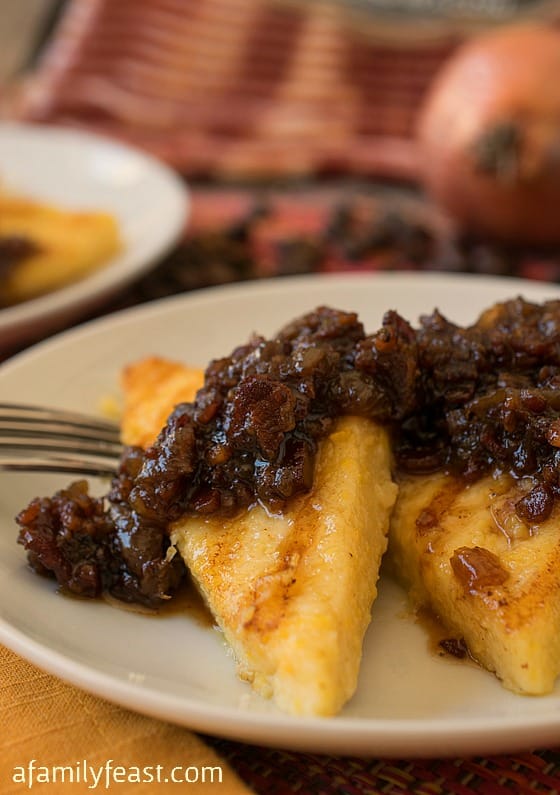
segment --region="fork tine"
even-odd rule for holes
[[[114,437],[119,437],[119,428],[117,424],[111,421],[70,411],[25,404],[0,403],[0,421],[5,422],[30,423],[50,425],[65,426],[72,428],[89,429],[97,431],[101,430]]]
[[[54,472],[75,474],[92,475],[105,477],[114,475],[116,470],[116,459],[109,459],[105,462],[96,457],[89,461],[85,458],[41,457],[37,456],[31,457],[8,456],[0,454],[0,470],[8,471],[33,472]]]
[[[118,458],[122,452],[123,448],[122,444],[97,440],[77,438],[65,438],[47,437],[43,438],[23,437],[18,434],[12,435],[0,430],[0,450],[39,450],[50,451],[51,455],[57,452],[70,453],[86,453],[102,455],[108,457]]]
[[[19,417],[25,414],[39,418],[44,418],[51,419],[54,417],[81,425],[96,427],[100,426],[114,430],[118,428],[117,423],[110,420],[78,412],[50,407],[40,406],[32,404],[24,404],[5,402],[0,402],[0,415],[8,417]]]
[[[78,426],[65,423],[53,422],[36,422],[32,420],[19,421],[11,420],[4,420],[0,419],[0,436],[5,435],[13,437],[29,437],[34,439],[45,437],[78,439],[96,441],[102,441],[109,444],[119,444],[119,437],[117,432]]]
[[[28,405],[19,405],[7,403],[0,403],[0,432],[6,432],[12,435],[33,436],[50,436],[59,437],[63,435],[69,437],[96,440],[102,439],[107,442],[119,443],[119,427],[114,423],[73,412]]]
[[[119,427],[114,423],[77,413],[31,405],[19,405],[11,403],[0,403],[0,470],[23,471],[52,471],[99,475],[115,474],[123,448],[119,436]]]

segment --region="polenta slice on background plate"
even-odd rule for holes
[[[505,475],[498,477],[487,476],[467,486],[462,479],[435,473],[431,476],[410,476],[402,480],[391,523],[389,553],[394,570],[408,587],[414,604],[429,607],[455,636],[464,640],[472,656],[488,670],[495,672],[506,688],[519,693],[537,695],[550,692],[560,671],[560,512],[557,506],[550,518],[531,526],[516,515],[515,505],[531,487],[531,482],[516,481]]]
[[[194,580],[235,655],[239,676],[248,681],[262,695],[273,698],[280,708],[295,715],[335,715],[356,690],[364,635],[370,620],[381,558],[386,548],[390,514],[397,492],[391,478],[391,455],[386,430],[369,420],[348,417],[338,420],[330,434],[319,443],[313,490],[292,500],[285,512],[273,515],[258,503],[233,518],[190,516],[176,522],[171,529],[172,543],[178,548]],[[201,372],[153,357],[126,368],[123,377],[124,396],[123,437],[130,444],[148,445],[160,431],[161,421],[178,401],[191,401],[202,382]]]
[[[7,305],[18,303],[38,296],[80,279],[97,268],[101,267],[120,251],[122,244],[117,220],[109,212],[91,211],[74,211],[6,194],[0,193],[0,246],[3,239],[20,239],[29,242],[29,251],[4,273],[0,286],[0,303]]]

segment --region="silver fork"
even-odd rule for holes
[[[119,435],[119,429],[116,423],[75,412],[24,404],[0,403],[0,470],[58,472],[105,476],[115,474],[123,448]]]

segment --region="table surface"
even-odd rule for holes
[[[195,190],[191,232],[177,249],[130,289],[96,312],[102,314],[184,290],[241,279],[264,278],[272,274],[343,268],[355,269],[428,267],[428,260],[433,267],[433,248],[421,249],[421,243],[433,229],[417,211],[417,199],[406,194],[405,208],[413,207],[414,227],[407,209],[405,226],[393,223],[393,237],[371,246],[367,256],[344,258],[330,246],[326,255],[323,242],[320,257],[315,249],[301,246],[301,241],[318,240],[317,231],[321,230],[321,240],[325,240],[325,230],[338,206],[332,196],[349,195],[344,188],[333,193],[332,188],[269,196],[268,222],[255,222],[255,207],[262,207],[262,191],[202,188]],[[213,737],[204,737],[205,741],[221,755],[254,792],[272,795],[294,792],[304,795],[315,793],[352,795],[356,793],[483,793],[560,792],[560,749],[536,749],[523,753],[485,758],[414,760],[363,759],[291,752],[248,745]],[[560,273],[560,255],[557,262],[553,252],[513,252],[486,246],[476,243],[459,263],[448,261],[454,269],[474,270],[473,263],[501,272],[558,280]],[[375,215],[383,218],[388,199],[394,216],[394,192],[383,188],[375,193]],[[256,256],[264,251],[269,253],[266,268]],[[290,257],[285,256],[286,241],[290,243]],[[411,227],[416,229],[416,235],[409,234]]]

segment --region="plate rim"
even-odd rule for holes
[[[557,743],[560,739],[560,700],[554,699],[549,712],[534,715],[442,718],[428,723],[425,718],[398,718],[394,719],[339,716],[332,718],[302,718],[274,713],[244,711],[238,708],[203,703],[184,695],[179,699],[180,709],[172,695],[123,680],[72,658],[35,640],[0,617],[0,640],[7,646],[51,673],[96,695],[161,720],[169,720],[194,730],[235,740],[297,751],[351,755],[382,755],[393,758],[410,756],[438,758],[477,753],[485,754],[520,751],[544,743]],[[0,365],[0,386],[4,375],[23,367],[32,366],[34,359],[75,339],[85,338],[123,323],[134,323],[148,315],[160,315],[171,304],[214,301],[217,295],[227,301],[250,292],[260,295],[301,289],[303,284],[384,283],[394,285],[406,281],[445,282],[454,287],[468,283],[491,284],[515,291],[541,293],[550,291],[550,298],[560,298],[560,285],[513,278],[480,276],[468,274],[427,274],[410,271],[396,273],[303,275],[213,287],[156,300],[89,321],[36,344]],[[414,754],[409,750],[414,743]]]

